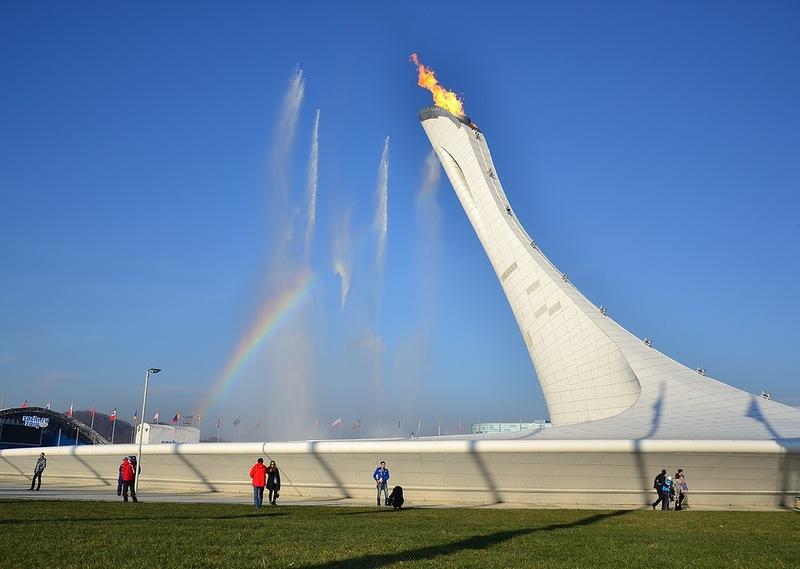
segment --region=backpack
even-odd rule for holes
[[[395,508],[393,509],[400,509],[404,503],[403,490],[401,486],[395,486],[392,490],[387,500],[387,505]]]

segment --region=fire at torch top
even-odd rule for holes
[[[443,109],[455,117],[460,121],[476,131],[480,131],[479,126],[465,114],[462,101],[459,95],[442,87],[435,76],[435,72],[421,63],[417,54],[412,52],[410,59],[416,66],[418,71],[418,86],[428,90],[432,93],[435,107]]]
[[[423,88],[429,90],[432,94],[435,105],[444,109],[456,116],[462,118],[466,117],[463,107],[463,103],[458,95],[454,92],[446,89],[440,85],[433,70],[427,67],[419,61],[419,56],[415,53],[411,53],[410,60],[416,65],[418,72],[418,85]]]

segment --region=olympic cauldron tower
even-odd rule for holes
[[[712,379],[677,362],[656,350],[648,341],[637,338],[596,307],[548,259],[519,222],[502,187],[484,135],[472,121],[437,106],[421,109],[419,119],[498,277],[513,312],[535,368],[554,427],[538,437],[641,439],[645,438],[750,440],[755,439],[783,440],[800,438],[800,410],[759,398]]]

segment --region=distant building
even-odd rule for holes
[[[59,412],[41,407],[4,408],[0,413],[0,449],[39,447],[49,447],[100,444],[109,443],[104,437],[76,418],[67,416]]]
[[[471,434],[477,434],[516,432],[533,431],[549,428],[552,426],[549,420],[535,420],[528,422],[487,422],[475,423],[471,425]]]
[[[187,443],[196,443],[200,442],[200,433],[199,429],[195,427],[145,423],[137,426],[134,442],[138,444],[142,427],[144,427],[144,437],[141,444],[164,444]]]

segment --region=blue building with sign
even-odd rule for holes
[[[0,410],[0,449],[63,446],[69,446],[91,444],[108,444],[107,440],[80,420],[43,407],[22,407]]]

